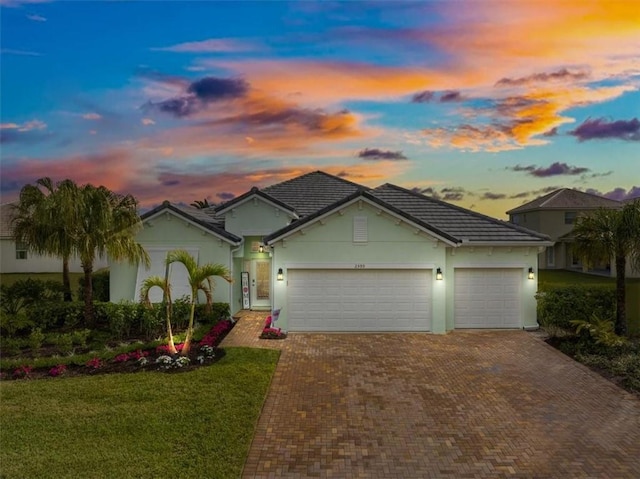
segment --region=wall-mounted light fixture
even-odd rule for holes
[[[263,253],[264,251],[264,245],[262,244],[260,244],[258,249],[259,251],[259,253]]]
[[[533,268],[531,267],[529,267],[528,272],[528,279],[530,280],[534,280],[535,277]]]
[[[277,280],[279,281],[283,281],[284,277],[283,273],[283,269],[281,268],[279,268],[277,274]]]
[[[443,278],[443,274],[441,268],[437,268],[436,275],[436,280],[442,280]]]

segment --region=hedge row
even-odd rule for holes
[[[542,327],[553,326],[567,330],[575,329],[570,322],[574,320],[590,320],[593,315],[602,320],[614,320],[616,307],[615,290],[607,286],[581,285],[552,287],[536,295],[537,303],[538,321]]]
[[[97,329],[108,330],[115,339],[130,338],[134,337],[149,340],[164,334],[166,319],[166,312],[162,304],[156,304],[150,309],[140,303],[128,302],[115,303],[103,302],[94,302],[95,320]],[[31,305],[22,313],[25,317],[30,328],[39,328],[44,331],[71,330],[86,326],[84,322],[84,302],[64,302],[50,301]],[[196,305],[195,320],[201,323],[213,323],[221,319],[226,319],[230,317],[229,303],[213,303],[211,312],[207,314],[205,305],[201,304]],[[186,328],[189,319],[190,305],[187,300],[178,300],[173,304],[172,319],[172,326],[178,330]]]

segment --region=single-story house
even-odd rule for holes
[[[141,282],[151,274],[163,275],[166,252],[178,248],[189,250],[199,263],[222,263],[232,271],[234,283],[217,280],[215,301],[229,301],[233,312],[242,309],[281,309],[277,326],[290,331],[428,331],[440,333],[459,328],[536,328],[537,255],[551,244],[548,236],[389,184],[373,189],[318,171],[261,189],[255,188],[219,206],[201,209],[166,202],[142,215],[144,228],[136,238],[151,255],[153,266],[148,270],[142,265],[111,263],[111,301],[138,300]],[[187,293],[183,269],[178,266],[171,271],[173,298]]]
[[[18,243],[14,240],[12,235],[13,231],[11,220],[15,203],[5,203],[0,206],[0,274],[19,273],[62,273],[62,258],[48,255],[39,255],[29,251],[26,245]],[[70,260],[69,267],[71,273],[82,273],[81,261],[75,257]],[[96,257],[94,264],[94,271],[107,266],[107,258]]]

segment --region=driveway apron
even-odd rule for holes
[[[242,476],[247,478],[318,477],[405,478],[486,478],[503,477],[526,478],[640,478],[640,400],[550,347],[531,333],[520,331],[458,331],[445,335],[417,334],[290,334],[286,340],[258,340],[263,315],[247,314],[221,345],[281,348],[282,352],[258,425]]]

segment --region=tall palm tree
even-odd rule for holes
[[[94,322],[92,276],[94,259],[96,255],[102,257],[106,255],[117,261],[142,262],[146,265],[150,264],[149,256],[142,246],[135,241],[135,235],[142,226],[141,220],[137,212],[137,201],[133,196],[118,194],[103,186],[98,187],[89,184],[79,187],[72,222],[72,239],[73,249],[80,259],[84,275],[83,295],[85,306],[85,322],[91,327]]]
[[[54,184],[48,176],[37,180],[35,185],[26,185],[21,189],[18,203],[14,207],[12,213],[12,222],[13,238],[16,242],[25,244],[29,251],[41,255],[59,256],[62,260],[62,270],[64,301],[72,301],[69,269],[69,262],[73,251],[73,247],[69,231],[72,226],[68,223],[72,216],[72,211],[75,206],[75,195],[77,188],[73,181],[67,180]]]
[[[165,306],[166,316],[166,322],[168,342],[169,349],[171,354],[176,354],[177,352],[174,342],[171,323],[172,303],[170,288],[170,284],[168,280],[168,272],[169,268],[167,264],[165,278],[158,276],[150,276],[143,281],[140,293],[140,297],[142,302],[149,307],[153,307],[150,298],[150,290],[155,287],[160,287],[163,292],[163,302]]]
[[[587,266],[599,261],[610,261],[613,257],[616,270],[616,311],[615,330],[616,334],[623,336],[627,334],[626,305],[626,293],[625,284],[627,260],[631,262],[632,269],[640,271],[640,198],[633,202],[625,204],[622,209],[600,209],[591,215],[578,218],[573,232],[575,237],[574,250],[578,256],[582,258]]]
[[[231,274],[228,268],[221,264],[206,264],[198,266],[194,258],[185,250],[179,249],[168,252],[166,263],[169,264],[176,262],[182,263],[186,268],[188,275],[188,279],[191,290],[191,304],[189,321],[186,336],[181,354],[187,355],[190,348],[190,344],[193,333],[194,318],[198,292],[201,291],[205,294],[207,305],[210,306],[213,300],[213,294],[215,283],[212,277],[217,275],[230,283],[232,282]]]

